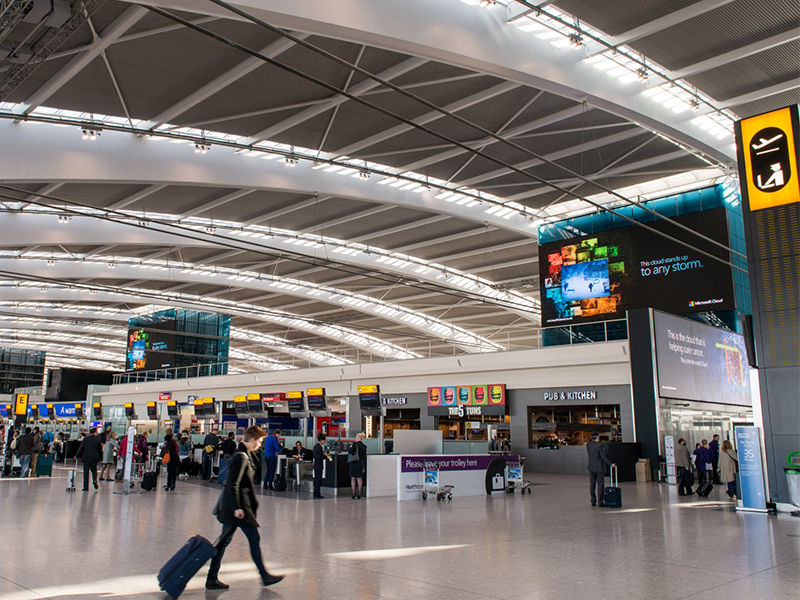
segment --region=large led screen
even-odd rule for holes
[[[128,371],[149,370],[173,367],[175,362],[176,324],[175,319],[162,322],[149,324],[141,327],[132,327],[128,330],[126,367]]]
[[[750,406],[752,403],[749,384],[749,370],[744,337],[732,332],[656,311],[654,315],[654,323],[659,395],[666,398],[703,401],[727,404]]]
[[[542,311],[543,326],[557,326],[624,318],[627,310],[650,307],[677,314],[735,309],[731,267],[709,257],[704,252],[729,260],[728,252],[667,222],[658,221],[646,225],[692,245],[697,249],[689,248],[640,226],[631,226],[605,231],[597,234],[544,244],[539,247]],[[727,245],[727,220],[724,208],[674,218],[674,220],[709,238]]]

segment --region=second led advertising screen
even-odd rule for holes
[[[705,252],[729,261],[728,251],[660,219],[642,226],[630,226],[566,240],[547,243],[539,246],[542,311],[542,324],[547,327],[623,318],[629,309],[651,307],[677,314],[735,309],[731,267],[709,256]],[[707,237],[727,245],[727,220],[724,208],[674,218],[674,220]],[[646,228],[651,228],[688,243],[695,248],[690,248]]]

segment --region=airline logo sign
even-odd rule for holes
[[[161,402],[166,402],[171,400],[171,393],[160,393],[158,399]]]
[[[742,183],[742,190],[747,199],[751,211],[793,203],[800,201],[800,187],[798,173],[797,148],[798,107],[796,105],[743,120],[738,123],[737,149],[740,159],[740,176]]]
[[[377,394],[378,392],[378,385],[372,385],[370,386],[358,386],[358,395]]]
[[[506,389],[505,384],[492,384],[490,385],[455,386],[430,387],[427,394],[429,415],[441,415],[460,417],[471,417],[485,415],[504,415],[506,411]]]

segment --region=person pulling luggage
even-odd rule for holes
[[[264,430],[254,425],[246,429],[243,442],[239,446],[230,461],[225,487],[215,510],[218,521],[223,525],[221,535],[215,547],[217,552],[212,559],[206,581],[206,590],[228,590],[229,586],[217,579],[225,550],[239,527],[243,531],[249,542],[251,556],[261,576],[264,587],[272,585],[282,580],[283,576],[270,574],[264,566],[260,546],[259,524],[256,518],[258,503],[255,493],[254,472],[255,474],[254,454],[260,447],[267,434]]]
[[[591,504],[593,507],[598,505],[602,507],[605,506],[604,496],[605,492],[605,469],[606,465],[615,466],[606,456],[603,447],[599,442],[599,433],[591,432],[591,441],[587,444],[588,460],[588,469],[590,473],[590,488]]]
[[[100,439],[97,435],[97,429],[93,427],[89,430],[89,435],[84,438],[79,447],[76,454],[76,459],[83,459],[83,491],[88,491],[89,479],[90,471],[92,476],[92,482],[95,489],[98,489],[97,476],[97,465],[102,461],[103,455],[103,448]]]

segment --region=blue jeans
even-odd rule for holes
[[[214,455],[203,452],[202,459],[202,480],[209,480],[212,474],[213,460]]]
[[[266,469],[266,473],[264,481],[264,487],[271,487],[275,473],[276,472],[278,459],[277,456],[265,456]]]
[[[19,458],[21,466],[21,472],[20,477],[26,477],[30,469],[31,462],[32,458],[32,455],[21,455]]]

